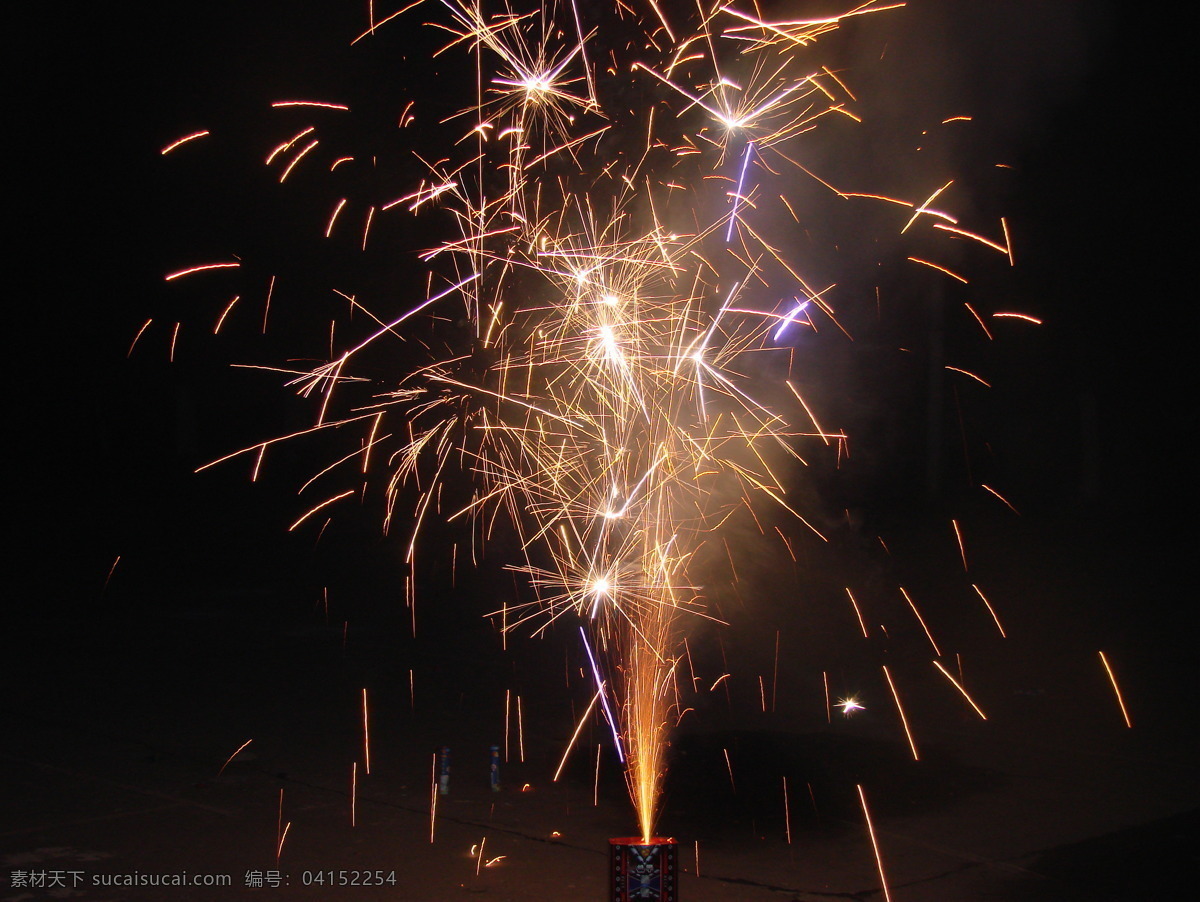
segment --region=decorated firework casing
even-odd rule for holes
[[[494,793],[501,791],[500,774],[500,749],[498,745],[491,745],[489,749],[489,776],[491,789]]]
[[[678,902],[677,881],[677,844],[674,838],[653,837],[646,843],[640,837],[610,838],[610,902],[638,902],[645,899],[654,902]]]
[[[450,751],[449,747],[444,746],[439,750],[438,766],[439,764],[438,789],[439,794],[444,796],[449,794],[450,790]]]

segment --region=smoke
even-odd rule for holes
[[[951,395],[942,383],[945,363],[971,364],[978,358],[976,326],[961,306],[964,299],[986,312],[998,278],[1009,274],[1008,262],[975,242],[948,239],[927,215],[905,230],[912,208],[836,192],[873,194],[919,203],[952,182],[934,206],[952,212],[961,227],[1001,241],[1000,217],[1012,218],[1011,202],[1020,200],[1025,168],[1043,158],[1062,129],[1056,119],[1084,89],[1115,37],[1115,11],[1104,3],[911,0],[901,7],[853,17],[812,46],[798,50],[812,70],[830,69],[854,96],[845,107],[858,118],[830,116],[789,144],[786,151],[816,178],[789,174],[788,198],[801,217],[799,228],[781,215],[770,234],[788,236],[789,252],[813,285],[834,285],[826,296],[849,336],[845,339],[824,321],[822,339],[797,348],[797,381],[828,421],[825,427],[846,430],[851,454],[831,482],[809,468],[800,475],[821,482],[820,499],[832,514],[884,494],[900,497],[925,490],[936,492],[946,473],[941,447],[959,425],[942,409]],[[787,20],[846,12],[847,4],[782,2],[763,10],[763,19]],[[909,260],[913,257],[934,261],[969,276],[969,288]]]
[[[911,0],[902,8],[853,19],[845,28],[844,60],[847,78],[862,101],[860,108],[871,134],[890,136],[870,163],[875,172],[889,167],[885,153],[900,149],[905,139],[926,155],[932,165],[953,171],[977,164],[1016,163],[1022,155],[1036,149],[1052,116],[1081,88],[1089,68],[1112,37],[1112,11],[1103,4],[1069,0],[1054,2],[1013,2],[1009,0]],[[936,133],[945,125],[952,127],[946,140]],[[945,119],[970,116],[969,124]]]

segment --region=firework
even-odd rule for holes
[[[703,3],[675,12],[653,2],[586,11],[567,0],[486,9],[471,0],[427,0],[371,24],[362,41],[402,22],[440,36],[433,56],[464,58],[471,91],[450,115],[413,101],[397,112],[397,124],[414,142],[400,169],[410,174],[407,189],[363,203],[335,195],[315,232],[331,240],[346,235],[364,249],[397,217],[425,216],[433,239],[413,251],[427,274],[390,313],[348,291],[336,293],[348,317],[329,327],[329,355],[315,365],[274,366],[288,388],[315,404],[310,427],[268,438],[221,458],[251,457],[256,474],[270,450],[307,434],[352,436],[349,448],[305,485],[307,490],[345,473],[353,488],[328,491],[305,506],[290,528],[305,528],[361,492],[362,473],[378,478],[388,530],[412,507],[405,562],[416,570],[424,527],[434,518],[467,524],[474,548],[505,524],[515,532],[520,555],[509,567],[527,579],[535,600],[496,612],[507,628],[539,632],[563,618],[578,623],[595,679],[593,710],[611,722],[644,843],[653,836],[670,725],[680,714],[675,674],[689,618],[719,619],[705,602],[697,574],[724,546],[713,538],[739,510],[774,504],[821,534],[788,499],[787,477],[806,443],[843,452],[844,434],[824,428],[789,374],[794,335],[839,324],[827,286],[812,285],[786,251],[790,237],[772,224],[799,219],[787,196],[794,184],[827,186],[794,160],[791,148],[825,120],[856,121],[853,96],[836,72],[806,57],[811,44],[849,19],[893,9],[897,4],[869,3],[811,21],[768,21],[753,7]],[[321,99],[277,101],[279,114],[312,116],[312,124],[289,130],[264,158],[272,177],[292,190],[302,178],[369,165],[325,138],[322,124],[352,113],[351,105]],[[947,183],[920,202],[882,198],[911,212],[899,233],[928,221],[1008,256],[1011,248],[953,227]],[[172,284],[231,275],[240,263],[219,259],[172,271]],[[162,149],[174,157],[204,143],[196,131]],[[363,691],[364,764],[370,773],[366,695]],[[937,654],[941,654],[915,603],[903,593]],[[216,329],[225,322],[240,295],[222,305]],[[961,279],[936,260],[909,259]],[[853,595],[846,590],[864,636],[868,631]],[[436,755],[431,839],[438,791]],[[901,719],[900,697],[884,668]],[[262,309],[266,327],[273,279]]]

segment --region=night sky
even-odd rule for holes
[[[312,238],[323,226],[327,201],[275,185],[260,160],[287,127],[268,104],[292,96],[347,101],[357,112],[348,137],[381,160],[372,190],[408,184],[385,165],[405,142],[376,123],[392,122],[401,99],[417,92],[413,62],[394,58],[419,14],[378,48],[347,47],[366,15],[341,2],[218,2],[142,10],[118,4],[74,9],[23,24],[14,70],[9,172],[9,262],[8,497],[16,502],[5,618],[15,631],[50,637],[54,623],[130,624],[160,606],[189,606],[206,593],[248,599],[262,617],[286,616],[289,592],[313,599],[326,584],[344,587],[356,616],[402,597],[398,537],[380,536],[377,509],[343,513],[323,546],[283,531],[300,510],[292,493],[314,464],[303,446],[278,454],[260,485],[248,485],[249,460],[195,475],[195,468],[233,449],[304,423],[308,411],[260,375],[228,364],[320,357],[327,336],[304,325],[304,305],[317,302],[326,272],[349,273],[368,295],[384,296],[420,276],[400,251],[421,244],[420,229],[402,223],[366,254],[330,251]],[[883,130],[952,109],[976,116],[969,137],[944,151],[948,171],[981,174],[973,204],[1008,218],[1016,247],[1016,269],[990,272],[963,294],[986,306],[1032,313],[1046,321],[985,349],[972,337],[959,357],[950,326],[946,362],[986,368],[994,388],[947,387],[937,425],[929,427],[922,347],[935,315],[920,296],[928,274],[885,276],[883,300],[920,312],[868,330],[858,357],[834,360],[849,376],[827,397],[842,421],[861,428],[870,465],[822,486],[822,504],[860,506],[879,524],[939,518],[992,505],[977,492],[981,473],[1006,488],[1032,530],[1069,536],[1078,560],[1143,568],[1148,595],[1098,599],[1091,630],[1136,642],[1163,678],[1186,677],[1192,634],[1179,626],[1191,606],[1196,538],[1192,440],[1197,428],[1193,347],[1197,334],[1189,191],[1193,182],[1180,67],[1159,47],[1162,33],[1184,27],[1167,13],[1142,26],[1123,2],[1024,3],[915,1],[887,52],[902,76],[847,76]],[[287,272],[266,338],[258,334],[261,297],[227,336],[203,337],[228,292],[170,288],[162,274],[192,263],[244,254],[253,273]],[[158,149],[198,127],[215,133],[187,153],[163,158]],[[167,364],[168,321],[186,322],[174,364]],[[850,291],[871,290],[869,278],[850,272],[832,275]],[[911,435],[895,439],[896,411],[916,411]],[[448,61],[435,84],[448,89],[463,77]],[[127,359],[131,339],[152,315],[159,321]],[[868,66],[877,35],[869,33],[855,66]],[[911,343],[915,364],[897,363],[896,347]],[[940,458],[930,477],[930,429]],[[55,654],[47,638],[31,652]]]
[[[374,123],[387,122],[413,71],[388,52],[345,47],[360,22],[336,4],[218,3],[164,16],[90,8],[28,30],[45,35],[21,50],[13,178],[17,196],[9,334],[16,352],[10,396],[21,560],[59,559],[49,572],[27,574],[19,608],[68,605],[94,591],[116,555],[154,557],[137,543],[254,542],[273,547],[284,518],[272,489],[246,490],[243,468],[191,477],[194,467],[303,416],[267,380],[229,371],[227,364],[321,353],[291,316],[321,284],[320,265],[342,273],[358,266],[357,284],[387,292],[412,274],[391,250],[414,234],[402,225],[375,254],[319,257],[304,219],[323,224],[326,200],[279,190],[260,168],[262,153],[286,128],[267,106],[273,99],[316,96],[349,101],[360,113],[351,140],[386,158],[405,149]],[[1046,320],[982,359],[951,345],[947,361],[986,367],[996,389],[964,399],[1001,479],[1027,511],[1109,524],[1114,542],[1170,543],[1192,528],[1184,509],[1195,485],[1186,448],[1196,421],[1187,356],[1197,321],[1186,293],[1185,234],[1173,216],[1188,183],[1172,62],[1158,51],[1154,29],[1132,28],[1121,4],[1029,4],[1018,17],[1007,4],[913,4],[888,51],[910,58],[875,84],[864,59],[860,91],[867,109],[909,138],[894,121],[957,107],[977,117],[970,140],[947,151],[950,171],[981,172],[980,161],[1009,163],[1013,171],[979,188],[981,206],[1008,216],[1016,243],[1018,268],[984,275],[974,298]],[[250,266],[287,273],[269,338],[256,341],[250,326],[213,342],[201,338],[223,296],[168,292],[161,275],[195,261],[246,255]],[[929,495],[925,425],[851,491],[868,504],[911,504]],[[872,352],[919,340],[929,321],[907,314],[905,329],[869,335],[853,386],[864,410],[847,401],[841,419],[877,430],[881,414]],[[966,482],[958,436],[963,399],[949,398],[939,495],[952,497]],[[150,330],[130,362],[124,358],[131,338],[148,317],[186,322],[174,367],[166,364],[167,326]],[[189,157],[161,158],[158,148],[201,126],[215,133]],[[899,304],[912,303],[901,284],[883,286]],[[833,274],[855,289],[854,273]]]

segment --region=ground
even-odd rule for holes
[[[112,596],[89,612],[29,618],[6,656],[1,899],[173,900],[262,899],[604,899],[608,838],[634,833],[632,814],[605,730],[591,720],[557,783],[552,779],[586,694],[568,689],[569,636],[515,637],[506,651],[482,621],[411,640],[407,621],[365,617],[361,627],[326,622],[323,608],[259,590],[186,588],[177,581],[155,604],[130,604],[124,616]],[[989,717],[982,721],[933,669],[921,643],[874,650],[897,676],[920,759],[914,761],[887,690],[863,682],[864,712],[826,717],[823,692],[803,649],[803,602],[774,598],[784,650],[773,673],[770,642],[729,641],[732,694],[702,692],[675,736],[659,832],[678,838],[682,900],[803,900],[883,898],[857,786],[867,799],[892,900],[1113,900],[1165,898],[1194,861],[1197,798],[1191,701],[1178,696],[1187,667],[1169,655],[1171,625],[1146,616],[1153,594],[1166,589],[1163,554],[1131,543],[1139,568],[1102,554],[1106,534],[1036,522],[976,531],[972,578],[991,587],[1009,635],[1005,640],[967,629],[950,640],[963,650],[964,681]],[[230,874],[233,888],[21,888],[11,884],[21,872],[57,872],[91,881],[101,874]],[[395,886],[304,886],[316,871],[394,871]],[[452,749],[451,793],[438,799],[431,843],[432,755],[444,744]],[[1134,728],[1127,728],[1097,656],[1102,643],[1120,676]],[[489,789],[487,749],[502,745],[502,792]],[[368,688],[370,774],[366,773],[362,688]],[[847,652],[831,678],[860,672]],[[934,538],[914,531],[906,547],[917,549]],[[1129,599],[1121,615],[1105,599],[1114,594]],[[854,646],[853,624],[835,642]],[[135,594],[114,580],[107,592]],[[256,872],[267,885],[247,888]]]

